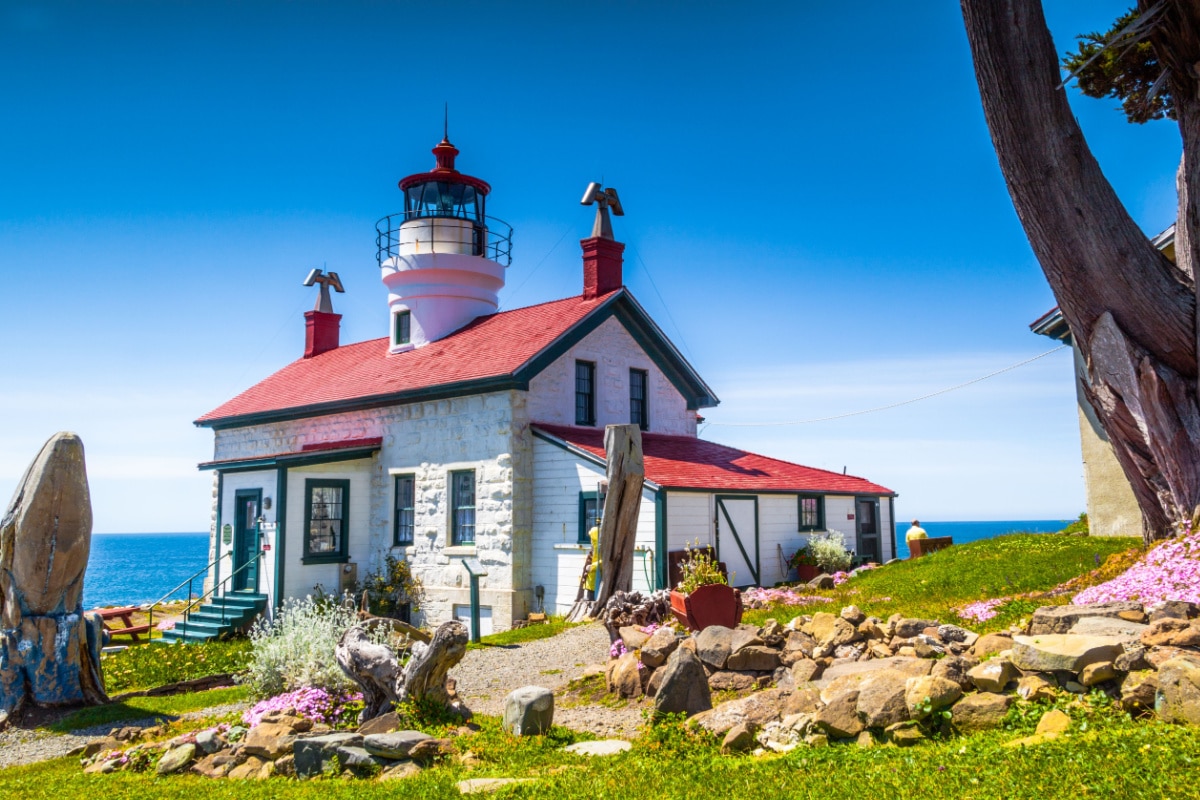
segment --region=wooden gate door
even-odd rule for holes
[[[258,521],[262,490],[237,490],[235,494],[235,517],[233,551],[233,571],[237,570],[245,565],[251,564],[235,574],[232,583],[233,591],[258,592],[258,572],[259,566],[256,560],[260,546],[260,534]]]
[[[730,574],[730,585],[740,587],[759,586],[761,572],[759,562],[758,505],[756,496],[732,495],[717,495],[716,500],[716,549],[718,561],[724,561]]]
[[[882,564],[882,554],[880,536],[879,511],[879,502],[877,498],[861,498],[856,498],[856,508],[857,556],[860,563],[871,561]]]

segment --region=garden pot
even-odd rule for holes
[[[702,586],[687,594],[673,590],[670,594],[672,615],[690,631],[698,631],[713,625],[719,625],[733,629],[740,623],[743,612],[743,605],[740,591],[726,585],[712,584]]]
[[[799,581],[806,583],[812,580],[822,573],[820,567],[812,565],[801,565],[796,568]]]

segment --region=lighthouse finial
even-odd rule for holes
[[[448,101],[444,103],[444,141],[448,141]]]

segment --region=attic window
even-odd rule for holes
[[[399,345],[409,344],[411,340],[411,313],[406,310],[397,312],[394,316],[393,331],[393,345]]]
[[[825,520],[824,495],[802,495],[798,497],[799,524],[798,530],[802,532],[824,530]]]
[[[592,426],[596,424],[595,411],[595,363],[583,361],[575,361],[575,387],[576,407],[575,422],[578,425]]]

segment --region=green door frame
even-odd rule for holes
[[[715,498],[715,525],[714,532],[716,543],[717,560],[721,562],[720,517],[724,517],[739,551],[751,572],[754,585],[759,585],[761,572],[759,546],[759,522],[758,499],[757,495],[751,495],[717,494]],[[749,556],[742,542],[742,537],[738,532],[724,504],[725,500],[753,501],[754,507],[754,548],[755,556],[753,561]]]
[[[880,501],[878,497],[868,496],[855,496],[856,543],[856,554],[860,563],[866,563],[866,555],[863,548],[863,522],[860,508],[862,503],[869,503],[873,506],[874,534],[867,534],[874,536],[875,543],[873,556],[877,562],[882,562],[883,558],[882,539],[882,532],[880,518]]]
[[[235,491],[234,506],[234,532],[232,570],[236,571],[257,556],[261,543],[261,536],[257,518],[261,514],[262,498],[262,489],[239,489]],[[257,564],[233,575],[231,590],[258,592],[260,565]],[[245,510],[245,502],[254,501],[254,525],[248,528]]]

